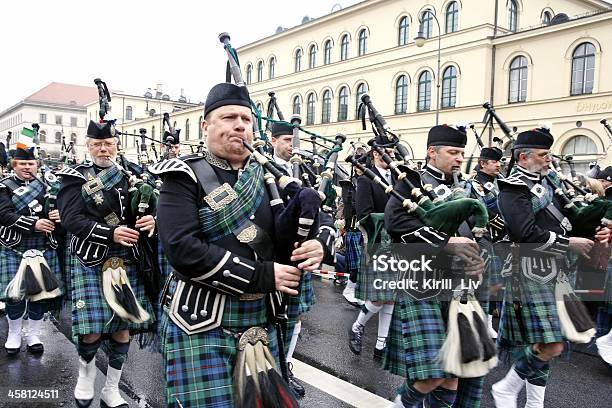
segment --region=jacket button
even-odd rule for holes
[[[240,263],[240,259],[239,257],[235,257],[234,256],[233,261],[235,264],[239,264]]]
[[[254,214],[249,217],[250,220],[254,220],[255,219],[255,215]]]
[[[205,310],[201,310],[200,313],[200,314],[202,317],[206,317],[208,314],[209,313]]]
[[[228,270],[224,270],[223,272],[223,276],[225,277],[229,277],[231,274],[232,273]]]
[[[212,282],[211,284],[216,287],[217,285],[218,287],[219,283],[218,281],[212,281]]]
[[[191,320],[195,320],[194,321],[197,319],[197,315],[195,314],[191,314],[190,316]]]
[[[188,311],[188,307],[186,304],[181,306],[181,310],[184,312],[187,312]]]

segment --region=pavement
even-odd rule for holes
[[[348,328],[360,310],[346,303],[342,295],[342,287],[334,284],[332,280],[315,278],[314,282],[317,302],[303,320],[301,336],[295,354],[294,373],[305,385],[306,395],[301,401],[301,407],[320,407],[341,408],[354,406],[368,408],[388,407],[403,379],[382,370],[372,359],[377,330],[377,319],[371,320],[365,330],[363,353],[359,356],[352,355],[348,347]],[[70,315],[65,311],[57,321],[47,320],[43,326],[42,338],[47,351],[38,358],[26,352],[25,341],[20,354],[9,358],[4,349],[0,349],[0,407],[50,407],[74,406],[72,396],[78,373],[76,350],[70,340]],[[612,391],[612,371],[605,366],[593,350],[583,346],[573,349],[570,355],[554,360],[544,406],[570,408],[608,407]],[[156,408],[164,406],[164,381],[162,355],[139,349],[133,341],[119,388],[131,407],[147,407]],[[8,390],[33,388],[57,390],[57,398],[40,403],[33,399],[19,400],[8,398]],[[103,352],[97,354],[96,395],[103,386],[107,362]],[[487,376],[486,389],[506,374],[508,367],[500,365]],[[0,319],[0,345],[5,343],[7,327],[6,319],[3,315]],[[486,390],[482,402],[482,408],[495,407],[489,394]],[[524,391],[519,406],[524,406]],[[100,406],[97,399],[91,407]]]

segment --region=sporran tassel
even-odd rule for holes
[[[486,325],[481,317],[478,312],[474,311],[473,316],[474,325],[479,336],[479,340],[483,347],[483,360],[486,361],[496,356],[497,353],[495,345],[491,339],[488,332]]]
[[[28,296],[33,296],[41,293],[43,289],[36,278],[31,266],[28,264],[25,269],[24,277],[25,293]]]
[[[555,289],[555,294],[557,309],[561,326],[561,331],[565,338],[572,342],[585,344],[590,342],[596,332],[595,326],[590,317],[586,318],[583,314],[584,313],[577,303],[581,302],[576,296],[572,288],[566,275],[559,272]]]

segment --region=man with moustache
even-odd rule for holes
[[[119,394],[119,384],[123,365],[128,353],[131,335],[149,330],[152,324],[152,308],[146,299],[143,282],[138,275],[138,256],[137,244],[140,234],[154,234],[155,220],[150,214],[136,219],[130,204],[128,175],[115,164],[117,153],[117,140],[112,122],[97,123],[90,121],[87,131],[86,144],[91,162],[65,168],[57,174],[62,175],[62,183],[57,199],[63,225],[69,233],[71,256],[70,279],[71,283],[72,331],[79,357],[79,374],[74,393],[76,404],[80,407],[89,407],[94,399],[94,388],[96,372],[95,355],[102,341],[108,341],[108,365],[106,381],[100,395],[101,407],[128,407],[127,403]],[[135,302],[133,312],[126,303],[119,300],[129,297]],[[114,290],[122,295],[111,295]],[[107,284],[113,288],[107,291]]]
[[[44,353],[44,347],[40,337],[40,332],[43,316],[52,306],[52,299],[62,295],[60,266],[55,249],[57,244],[51,235],[55,228],[55,223],[59,221],[59,214],[57,210],[46,212],[44,208],[46,188],[45,184],[36,177],[39,162],[34,155],[34,148],[16,148],[11,163],[14,175],[0,180],[0,301],[6,302],[6,309],[8,324],[8,335],[4,347],[9,355],[15,355],[20,352],[22,341],[22,326],[27,326],[27,350],[34,354]],[[10,282],[15,279],[24,255],[29,250],[37,250],[42,252],[47,265],[56,282],[56,289],[46,288],[55,293],[47,295],[44,287],[38,293],[27,294],[19,299],[10,298],[5,291]],[[16,281],[12,283],[21,286],[20,282]]]
[[[243,368],[237,364],[239,339],[252,332],[264,335],[271,352],[278,357],[276,327],[272,324],[278,291],[288,296],[297,296],[301,270],[311,271],[318,267],[323,255],[320,247],[301,246],[292,251],[291,261],[296,262],[298,267],[273,262],[280,248],[275,241],[274,221],[268,193],[265,189],[264,171],[244,146],[243,141],[252,143],[253,138],[250,99],[246,88],[222,82],[211,89],[206,100],[202,127],[206,137],[207,151],[176,159],[162,169],[150,168],[164,177],[157,215],[163,248],[174,270],[165,298],[165,313],[162,322],[162,351],[165,361],[167,406],[232,407],[240,404],[240,388],[232,376]]]
[[[593,240],[577,237],[569,237],[572,225],[562,214],[563,207],[554,192],[560,182],[554,173],[549,173],[552,156],[550,149],[554,140],[549,130],[543,127],[519,133],[512,153],[517,164],[510,178],[498,180],[500,191],[498,203],[501,215],[505,219],[510,241],[524,245],[519,249],[521,259],[518,267],[508,279],[499,333],[499,343],[502,348],[520,349],[520,353],[505,377],[491,387],[496,407],[512,408],[517,406],[517,397],[522,388],[527,385],[528,408],[543,408],[545,390],[550,370],[550,361],[562,353],[565,339],[563,335],[555,297],[555,287],[558,279],[562,279],[567,271],[565,260],[566,254],[571,251],[581,256],[587,256],[593,245]],[[599,240],[608,239],[610,230],[603,228],[594,237]]]
[[[441,291],[415,287],[397,295],[389,339],[389,348],[386,354],[384,368],[406,378],[395,401],[395,406],[409,408],[422,406],[424,400],[429,407],[479,407],[482,393],[482,378],[459,379],[444,371],[438,359],[439,352],[445,340],[448,309],[448,300]],[[424,224],[414,213],[407,212],[399,200],[392,196],[386,207],[385,227],[395,243],[417,245],[429,254],[441,258],[431,272],[422,271],[422,276],[416,278],[416,282],[427,279],[430,273],[456,281],[463,278],[482,274],[485,266],[478,245],[474,240],[469,226],[465,221],[460,227],[457,236],[450,236]],[[467,140],[465,128],[446,125],[439,125],[430,129],[427,141],[427,163],[420,172],[422,183],[431,185],[435,194],[443,201],[452,199],[453,182],[453,171],[459,171],[464,159],[464,150]],[[462,261],[460,268],[451,268],[450,256],[459,257]],[[409,190],[404,195],[411,195]]]

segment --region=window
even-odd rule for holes
[[[348,88],[345,86],[340,89],[339,94],[338,117],[338,121],[346,121],[348,117]]]
[[[269,74],[268,79],[274,79],[275,75],[275,69],[276,61],[274,57],[271,57],[269,61]]]
[[[58,125],[62,125],[62,116],[60,115],[56,115],[55,118],[55,124]]]
[[[324,44],[324,65],[327,65],[331,63],[331,55],[332,45],[331,40],[327,40]]]
[[[368,87],[366,83],[362,83],[357,87],[356,96],[355,117],[358,118],[358,109],[361,102],[361,97],[368,91]]]
[[[342,37],[341,41],[340,52],[340,60],[343,61],[347,59],[348,57],[349,39],[348,34],[346,34]]]
[[[75,127],[77,126],[77,117],[70,117],[70,126]]]
[[[552,15],[551,12],[547,11],[544,11],[542,15],[542,23],[548,25],[552,19]]]
[[[295,51],[294,64],[294,72],[296,72],[296,73],[301,71],[301,65],[302,51],[303,50],[299,49]]]
[[[456,101],[457,74],[455,66],[450,66],[445,69],[443,73],[442,90],[442,99],[441,108],[451,108],[455,107]]]
[[[310,69],[315,68],[316,64],[316,47],[315,45],[311,45],[309,49],[309,67]]]
[[[307,110],[306,125],[310,125],[314,124],[315,110],[315,97],[314,93],[310,93],[307,98]]]
[[[417,111],[426,111],[430,109],[431,103],[431,85],[432,79],[431,75],[429,71],[425,71],[419,76],[418,85],[418,92],[417,107]]]
[[[292,105],[292,110],[294,115],[299,115],[301,112],[301,97],[298,95],[294,97]]]
[[[595,54],[595,47],[590,43],[581,43],[575,50],[572,57],[571,95],[575,95],[592,93],[594,80]]]
[[[368,36],[367,31],[366,29],[362,29],[359,33],[358,48],[358,56],[366,55],[367,51],[367,42]]]
[[[201,116],[199,117],[198,130],[198,139],[202,139],[203,137],[203,130],[202,128],[203,116]]]
[[[407,112],[408,83],[406,75],[402,75],[397,79],[395,89],[396,87],[395,98],[395,114],[403,114]]]
[[[433,31],[433,15],[431,11],[427,10],[422,14],[422,15],[420,31],[421,31],[426,39],[431,38]]]
[[[508,3],[508,27],[510,31],[515,32],[517,31],[518,27],[518,6],[515,0],[509,0]]]
[[[62,139],[62,135],[61,132],[56,132],[55,135],[55,143],[61,143]]]
[[[259,61],[257,65],[257,81],[260,82],[263,80],[263,61]]]
[[[40,114],[39,115],[39,122],[40,124],[44,124],[47,123],[47,115],[42,113]]]
[[[398,44],[399,46],[406,45],[408,44],[409,38],[409,26],[408,17],[406,16],[401,18],[399,25],[398,34]]]
[[[126,108],[125,115],[125,119],[128,120],[132,120],[133,118],[133,110],[131,106],[127,106]]]
[[[39,133],[39,138],[41,143],[44,142],[46,142],[46,132],[45,130],[41,130]]]
[[[77,142],[77,134],[73,132],[74,133],[71,133],[70,139],[75,145]]]
[[[457,31],[458,27],[458,17],[459,11],[458,6],[456,1],[452,1],[448,6],[446,10],[446,22],[445,29],[446,33],[451,33]]]
[[[186,119],[185,124],[185,140],[189,140],[190,136],[190,120],[188,119]]]
[[[329,123],[331,120],[331,91],[327,90],[326,89],[323,93],[322,98],[322,116],[321,123]]]
[[[252,82],[252,65],[248,64],[247,66],[246,75],[247,84],[251,84]]]
[[[596,144],[594,143],[592,139],[584,135],[578,135],[571,138],[564,146],[561,153],[563,155],[570,155],[574,156],[574,161],[576,165],[576,171],[586,173],[589,169],[589,161],[595,159],[598,152]],[[566,171],[568,171],[567,164],[563,163],[562,167]]]
[[[509,81],[509,103],[526,102],[528,71],[528,62],[526,56],[518,56],[513,59],[510,66]]]

